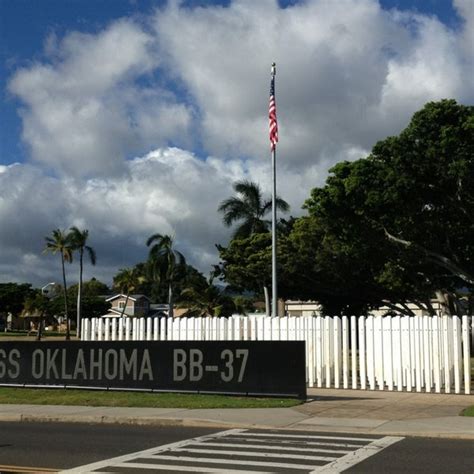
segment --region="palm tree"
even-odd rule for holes
[[[271,209],[272,205],[272,201],[263,199],[261,190],[258,184],[247,180],[244,180],[234,183],[233,187],[237,195],[224,200],[220,204],[218,208],[219,212],[223,213],[223,221],[226,226],[230,226],[237,221],[242,221],[233,234],[233,239],[241,239],[251,236],[252,234],[265,232],[269,231],[270,221],[264,219],[264,217]],[[276,205],[278,210],[285,212],[289,211],[289,206],[287,202],[276,196]]]
[[[169,306],[168,316],[172,318],[174,316],[173,307],[173,281],[175,277],[176,270],[180,267],[186,264],[185,258],[180,252],[173,248],[173,238],[168,235],[163,235],[158,233],[149,237],[146,244],[150,249],[149,254],[149,258],[151,265],[155,270],[153,271],[156,280],[160,281],[162,278],[168,285],[168,308]]]
[[[71,263],[73,259],[73,246],[71,240],[70,235],[59,229],[52,230],[52,237],[45,237],[46,245],[44,253],[60,254],[61,259],[63,282],[63,287],[65,306],[66,334],[66,340],[70,340],[70,324],[68,314],[68,300],[65,267],[65,262]]]
[[[185,316],[197,317],[216,316],[230,316],[235,308],[235,306],[231,298],[223,295],[219,288],[213,284],[214,279],[214,275],[212,272],[204,288],[198,288],[193,286],[185,288],[180,295],[182,299],[180,307],[188,309]]]
[[[121,317],[125,316],[124,315],[125,311],[130,295],[137,287],[142,281],[144,277],[140,276],[136,268],[126,268],[124,269],[120,269],[118,274],[114,278],[114,287],[118,288],[121,294],[126,294],[126,298],[125,303],[122,309]]]
[[[242,221],[233,234],[233,239],[244,239],[249,237],[254,234],[268,232],[271,223],[263,217],[272,209],[272,201],[263,199],[261,190],[258,184],[247,180],[243,180],[234,183],[233,188],[237,192],[237,196],[231,197],[221,202],[218,208],[219,212],[223,213],[223,221],[226,226],[230,226],[237,221]],[[284,212],[289,211],[289,206],[287,202],[277,196],[275,202],[277,209]],[[268,289],[265,284],[263,287],[267,315],[269,314],[270,308]]]
[[[77,300],[77,312],[76,327],[77,337],[80,338],[81,310],[82,289],[83,277],[83,263],[84,251],[88,254],[91,264],[95,266],[96,260],[96,255],[94,249],[86,244],[90,232],[86,229],[84,230],[80,230],[74,225],[70,230],[69,236],[73,245],[73,249],[79,251],[79,278]]]

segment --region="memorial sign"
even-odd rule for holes
[[[0,345],[0,385],[68,387],[89,387],[109,389],[138,389],[154,391],[181,391],[289,396],[302,398],[306,397],[305,366],[305,342],[283,341],[121,341],[79,342],[5,342]]]

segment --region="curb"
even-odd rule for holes
[[[187,418],[162,418],[140,417],[119,417],[103,415],[101,416],[90,416],[60,415],[62,416],[48,415],[17,414],[13,415],[0,415],[0,422],[63,423],[107,424],[128,425],[165,427],[170,426],[197,427],[221,428],[225,429],[238,428],[274,429],[274,427],[259,425],[252,425],[237,423],[218,421]]]
[[[197,427],[221,429],[230,429],[234,428],[247,429],[286,430],[322,433],[352,433],[372,435],[415,437],[442,439],[474,440],[474,433],[439,433],[431,431],[427,432],[422,431],[414,433],[410,431],[396,430],[384,430],[381,426],[377,429],[371,429],[349,426],[312,425],[293,423],[286,426],[275,426],[218,421],[188,418],[164,418],[142,417],[88,416],[69,416],[65,415],[57,416],[51,415],[14,414],[0,416],[0,422],[70,423],[130,425],[143,426],[168,427],[174,426],[187,427]]]

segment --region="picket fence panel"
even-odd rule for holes
[[[332,317],[324,316],[285,317],[243,316],[235,315],[229,318],[111,318],[83,319],[81,331],[82,341],[124,341],[128,340],[173,341],[202,341],[249,340],[253,341],[300,340],[306,342],[306,380],[309,387],[317,387],[371,390],[407,391],[445,393],[471,393],[471,343],[473,318],[469,316],[415,316],[375,317],[371,315],[358,317],[352,316]]]

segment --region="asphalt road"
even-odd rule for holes
[[[214,432],[216,429],[198,428],[168,427],[164,428],[156,427],[129,425],[46,423],[2,423],[0,425],[0,473],[6,472],[5,466],[21,466],[59,470],[70,468],[133,452]]]
[[[342,469],[349,473],[424,473],[461,473],[472,474],[474,470],[474,452],[471,441],[430,438],[376,437],[360,434],[325,433],[273,430],[219,430],[204,428],[72,424],[56,423],[0,423],[0,473],[19,472],[5,466],[26,466],[32,468],[59,470],[96,463],[96,472],[140,472],[148,474],[155,472],[172,472],[197,471],[196,465],[204,472],[207,467],[224,472],[235,470],[290,473],[295,472],[309,472],[336,464],[335,468],[325,472],[335,473]],[[150,463],[157,468],[150,470]],[[165,449],[159,446],[171,444]],[[80,469],[76,472],[89,472]],[[144,464],[149,468],[141,469]]]

